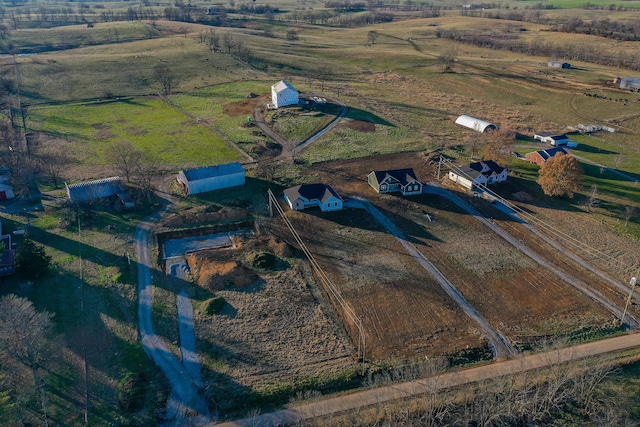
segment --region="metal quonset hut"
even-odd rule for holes
[[[461,115],[456,119],[455,123],[462,126],[469,128],[482,133],[486,132],[488,130],[497,130],[498,126],[492,123],[479,119],[466,115]]]
[[[288,105],[295,105],[299,103],[299,98],[298,91],[289,83],[284,81],[280,81],[271,87],[272,95],[272,102],[276,109]]]
[[[620,81],[620,88],[635,91],[640,91],[640,78],[625,78]]]
[[[245,185],[245,172],[242,166],[238,161],[231,163],[179,171],[177,178],[178,182],[184,187],[186,194],[190,195],[237,186]]]

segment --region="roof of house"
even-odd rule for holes
[[[281,92],[287,89],[290,89],[296,91],[296,90],[290,83],[283,81],[279,81],[279,82],[273,85],[272,88],[273,89],[277,92]]]
[[[485,167],[494,172],[498,174],[500,174],[505,168],[499,165],[495,162],[491,160],[487,160],[485,161],[470,163],[469,166],[470,168],[478,171],[482,171]]]
[[[182,171],[187,180],[191,182],[216,177],[235,174],[238,173],[244,173],[244,170],[242,166],[239,162],[234,162],[230,163],[198,168],[190,169]]]
[[[560,153],[563,154],[567,154],[566,150],[562,147],[554,147],[556,148],[552,148],[544,150],[540,150],[534,153],[538,153],[545,161],[550,158]]]
[[[466,115],[461,115],[456,119],[455,123],[475,130],[480,132],[484,132],[488,129],[498,129],[498,126],[492,123],[479,119]]]
[[[301,196],[308,200],[317,199],[323,202],[332,198],[333,197],[342,200],[342,199],[329,184],[316,183],[314,184],[304,184],[288,188],[284,190],[284,193],[291,202]]]
[[[7,266],[14,265],[15,263],[15,250],[13,249],[6,249],[1,251],[0,256],[0,266]]]
[[[403,169],[389,170],[373,171],[376,177],[378,183],[380,183],[390,176],[394,178],[399,181],[402,185],[406,185],[408,183],[412,181],[417,181],[416,176],[412,168],[405,168]]]
[[[552,132],[539,132],[535,134],[535,136],[544,137],[549,137],[554,136],[559,134]]]
[[[633,86],[635,87],[640,85],[640,78],[627,77],[622,79],[620,83],[620,87],[623,88],[627,86]]]
[[[461,175],[470,179],[474,180],[480,176],[484,176],[481,172],[481,171],[474,168],[469,164],[468,165],[464,165],[460,167],[453,171],[459,176]]]
[[[69,185],[67,185],[67,193],[72,203],[73,202],[82,202],[112,196],[123,190],[121,179],[117,176],[98,180],[90,181]]]

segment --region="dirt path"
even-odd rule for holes
[[[350,394],[304,403],[293,407],[249,418],[217,424],[218,427],[268,427],[280,425],[305,425],[304,421],[337,413],[356,410],[366,407],[420,395],[439,390],[444,390],[454,387],[531,370],[617,351],[640,347],[640,334],[632,334],[533,355],[454,372],[445,373],[432,378],[423,379],[355,392]]]
[[[451,282],[409,242],[402,232],[387,218],[367,200],[362,198],[348,200],[344,204],[345,206],[365,209],[382,225],[389,231],[407,251],[407,252],[417,260],[423,268],[429,272],[438,282],[443,289],[469,317],[477,323],[483,331],[491,346],[495,357],[501,359],[518,354],[517,350],[513,347],[505,337],[501,334],[482,316],[477,311]]]
[[[184,374],[187,369],[170,351],[160,337],[156,336],[153,324],[152,310],[153,302],[153,286],[151,280],[149,237],[154,225],[166,211],[170,203],[170,198],[164,198],[163,207],[147,218],[137,226],[134,237],[136,258],[138,265],[138,308],[139,328],[142,346],[147,354],[164,373],[172,388],[168,403],[165,426],[172,427],[180,427],[188,425],[204,425],[210,421],[208,406],[202,393],[201,380]],[[182,302],[183,308],[178,310],[181,315],[180,327],[181,341],[186,340],[187,346],[181,349],[183,355],[187,354],[189,358],[186,364],[189,368],[188,373],[195,373],[192,354],[195,355],[195,335],[193,341],[193,346],[188,343],[193,332],[193,323],[192,318],[189,327],[189,315],[184,313],[187,309]],[[182,333],[184,329],[185,334],[184,339]]]
[[[314,142],[327,132],[335,127],[346,115],[348,111],[348,107],[343,103],[336,99],[319,94],[311,94],[308,96],[320,96],[342,107],[340,114],[335,119],[322,129],[307,138],[291,150],[289,148],[291,145],[287,139],[275,131],[265,123],[262,113],[261,107],[257,106],[254,110],[254,122],[263,132],[282,147],[282,152],[276,157],[269,160],[271,162],[281,160],[296,155],[310,144]]]

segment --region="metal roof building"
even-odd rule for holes
[[[632,78],[628,77],[630,78],[623,78],[620,82],[620,88],[622,89],[626,89],[636,91],[640,90],[640,78]]]
[[[497,130],[498,126],[492,123],[479,119],[466,115],[461,115],[456,119],[455,123],[462,126],[469,128],[482,133],[486,132],[488,130]]]
[[[242,166],[238,161],[231,163],[179,171],[177,178],[178,182],[184,187],[186,194],[190,195],[194,194],[243,185],[245,184],[245,172]]]
[[[119,176],[95,180],[69,185],[65,184],[68,197],[72,203],[76,203],[85,202],[97,199],[114,196],[118,196],[123,203],[129,208],[129,203],[131,203]]]

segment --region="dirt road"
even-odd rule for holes
[[[387,218],[367,200],[362,198],[355,198],[345,202],[345,206],[365,209],[382,225],[389,231],[407,251],[411,255],[419,262],[422,267],[426,270],[435,278],[442,288],[470,318],[476,322],[483,331],[491,346],[495,357],[499,359],[504,358],[518,354],[517,350],[513,347],[505,337],[501,334],[482,316],[477,311],[451,282],[409,242],[402,232]]]
[[[217,424],[218,427],[269,427],[279,425],[292,425],[311,419],[347,411],[353,411],[357,409],[420,395],[436,390],[445,390],[450,388],[557,364],[612,352],[640,347],[640,334],[633,334],[567,348],[518,358],[460,371],[442,374],[435,377],[375,388],[301,404],[293,407],[249,418]]]
[[[155,222],[159,220],[166,209],[167,203],[164,207],[148,217],[137,226],[134,239],[136,258],[138,265],[138,308],[139,328],[142,346],[147,354],[165,374],[172,388],[168,403],[165,426],[172,427],[181,427],[187,425],[204,425],[210,421],[208,407],[200,386],[189,373],[185,367],[169,350],[163,341],[155,333],[152,316],[153,290],[151,279],[149,241],[149,236]],[[188,364],[192,372],[192,364]],[[181,328],[185,327],[184,321]]]

